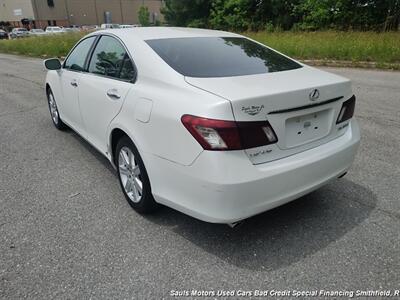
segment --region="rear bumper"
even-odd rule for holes
[[[149,172],[154,196],[156,201],[176,209],[194,217],[208,222],[219,223],[232,223],[249,217],[273,208],[298,198],[318,188],[341,175],[348,170],[352,163],[356,154],[360,139],[359,127],[353,118],[346,133],[339,138],[317,147],[279,160],[259,165],[253,165],[243,151],[220,152],[204,151],[191,166],[182,166],[160,158],[148,157],[147,161],[150,165]]]

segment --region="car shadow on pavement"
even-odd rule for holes
[[[162,226],[169,226],[172,231],[180,235],[190,242],[226,262],[246,269],[271,271],[293,264],[321,250],[340,239],[350,231],[361,224],[375,208],[377,199],[373,192],[363,186],[343,178],[295,201],[251,218],[239,227],[232,229],[225,225],[208,223],[200,221],[168,208],[161,209],[156,215],[146,216],[148,220]]]
[[[69,131],[70,135],[74,138],[92,155],[109,171],[113,174],[117,174],[116,170],[113,167],[108,159],[81,136],[72,130],[68,128],[67,130]]]
[[[347,233],[361,224],[371,213],[375,209],[377,200],[376,195],[366,187],[353,182],[345,177],[334,181],[326,186],[314,192],[282,206],[248,219],[240,226],[232,229],[226,225],[203,222],[164,206],[156,214],[143,216],[144,218],[158,226],[162,226],[181,236],[205,251],[226,262],[245,269],[270,271],[285,267],[297,262],[325,248],[330,244],[339,240]],[[81,137],[71,131],[72,136],[96,158],[102,163],[107,170],[116,175],[115,171],[107,159]]]

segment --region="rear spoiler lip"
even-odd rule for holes
[[[268,113],[268,115],[273,114],[286,113],[309,108],[323,105],[337,101],[343,98],[344,98],[344,96],[340,96],[335,98],[316,103],[309,104],[302,106],[286,109],[272,111]]]

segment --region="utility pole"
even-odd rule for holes
[[[37,5],[36,0],[33,0],[33,5],[34,15],[34,19],[39,21],[39,27],[42,28],[40,20],[38,13]]]
[[[118,1],[120,2],[120,6],[121,18],[121,24],[124,24],[123,10],[122,5],[122,0]]]
[[[68,7],[67,0],[64,0],[65,7],[67,15],[67,20],[70,27],[72,25],[70,19],[70,15]]]
[[[98,24],[95,24],[100,26],[101,25],[99,21],[98,13],[97,8],[97,0],[94,0],[94,5],[96,17],[96,23]]]

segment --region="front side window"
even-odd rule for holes
[[[88,54],[92,45],[96,38],[95,36],[86,39],[80,42],[74,49],[68,57],[64,64],[64,68],[76,71],[84,71],[85,69],[85,62]]]
[[[127,54],[124,48],[115,38],[108,36],[102,36],[97,45],[93,53],[91,61],[89,65],[89,72],[100,75],[115,78],[120,78],[121,69],[127,64],[126,62]]]
[[[147,40],[146,43],[168,64],[175,70],[184,76],[195,77],[225,77],[249,75],[285,71],[303,67],[296,62],[266,47],[245,38],[237,37],[194,37],[192,38],[174,38]]]

